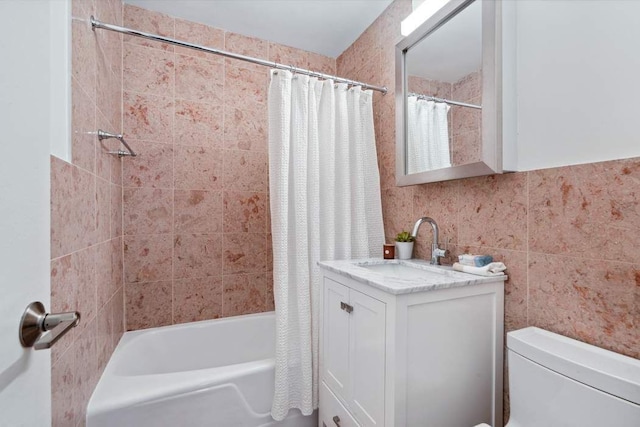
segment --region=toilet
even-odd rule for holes
[[[625,427],[640,427],[640,360],[618,354],[534,327],[527,327],[507,334],[507,358],[509,375],[510,417],[507,427],[602,427],[606,426]]]

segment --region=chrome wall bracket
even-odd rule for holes
[[[21,344],[25,347],[32,347],[36,350],[46,349],[49,348],[70,330],[79,324],[80,318],[79,312],[71,312],[52,314],[46,312],[44,306],[41,302],[33,302],[26,307],[21,320],[19,330],[19,336]]]
[[[107,139],[113,138],[117,139],[125,146],[128,151],[121,150],[113,151],[108,152],[108,154],[118,155],[119,158],[126,156],[136,157],[137,155],[128,144],[124,139],[123,134],[116,134],[108,132],[98,129],[97,132],[98,139],[101,141]]]

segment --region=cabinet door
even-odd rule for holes
[[[349,288],[325,277],[324,282],[323,309],[323,344],[322,348],[323,370],[321,374],[325,382],[336,395],[345,401],[348,395],[349,343],[349,313],[342,308],[344,304],[349,302]]]
[[[351,395],[348,404],[356,419],[363,426],[384,426],[385,350],[385,315],[386,307],[384,303],[359,292],[350,290],[350,300],[353,310],[350,315],[350,382],[349,386]]]

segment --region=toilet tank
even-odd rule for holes
[[[534,327],[529,327],[507,334],[510,405],[511,409],[508,427],[546,427],[550,426],[577,427],[640,427],[640,360],[618,354]]]

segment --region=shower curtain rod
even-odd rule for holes
[[[471,108],[476,109],[482,109],[482,106],[455,101],[445,99],[432,96],[415,93],[409,93],[408,97],[409,96],[415,96],[419,99],[428,100],[439,102],[448,103],[446,104],[452,105]]]
[[[327,80],[330,79],[338,83],[344,83],[354,86],[360,86],[364,89],[369,89],[381,92],[387,94],[387,87],[376,86],[357,81],[326,74],[279,63],[216,49],[181,41],[153,34],[105,23],[97,20],[91,15],[90,20],[93,31],[97,28],[162,42],[193,49],[243,61],[279,69],[287,70],[295,73],[307,75]]]

